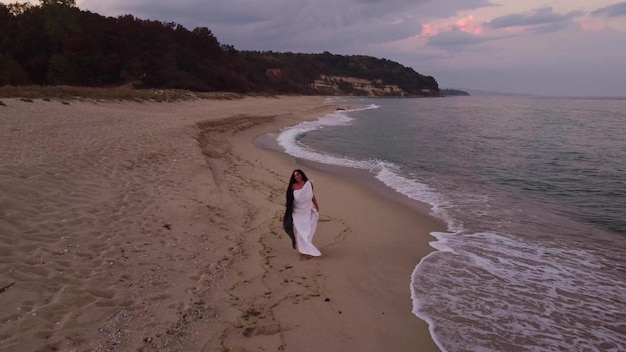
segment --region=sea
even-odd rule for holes
[[[626,351],[626,98],[562,98],[497,96],[435,98],[329,98],[328,103],[358,106],[285,128],[274,136],[282,151],[302,160],[365,170],[391,193],[398,193],[416,202],[428,204],[432,215],[444,221],[447,231],[431,233],[433,251],[416,264],[411,277],[407,277],[407,290],[411,294],[415,316],[427,322],[433,339],[442,351],[452,352],[461,351]]]

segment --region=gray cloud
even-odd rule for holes
[[[356,21],[366,21],[408,11],[426,0],[411,1],[407,0],[350,0],[346,1],[334,0],[318,0],[314,1],[294,0],[231,0],[227,1],[211,0],[183,0],[173,1],[156,0],[150,1],[140,0],[114,1],[103,4],[97,0],[83,0],[80,5],[88,8],[105,9],[112,10],[116,13],[124,12],[131,13],[140,17],[163,20],[164,17],[184,17],[186,22],[181,24],[189,26],[207,26],[224,23],[233,24],[248,24],[263,20],[278,22],[286,21],[291,23],[295,19],[306,17],[329,25],[344,24],[350,24]]]
[[[231,0],[227,1],[209,0],[150,1],[140,0],[129,0],[104,3],[96,0],[84,0],[79,5],[105,15],[116,15],[130,13],[140,18],[178,23],[190,29],[197,27],[206,27],[213,31],[220,42],[233,45],[239,49],[293,51],[306,49],[310,52],[344,48],[360,43],[373,43],[400,39],[417,34],[421,29],[421,22],[413,16],[418,6],[429,0],[318,0],[314,1],[294,0]],[[470,0],[475,3],[483,0]]]
[[[592,15],[610,17],[619,17],[626,16],[626,2],[620,2],[622,3],[617,3],[608,7],[600,8],[592,12]]]
[[[551,7],[546,7],[544,8],[537,9],[529,13],[521,14],[510,14],[496,18],[491,21],[484,23],[485,26],[494,29],[500,29],[516,27],[530,27],[532,33],[545,33],[557,31],[565,28],[572,24],[574,19],[582,15],[582,12],[574,11],[564,14],[555,13]]]
[[[428,39],[427,44],[430,46],[452,48],[450,47],[455,47],[460,48],[465,47],[476,44],[483,43],[490,39],[484,37],[480,37],[467,33],[463,32],[459,30],[454,30],[449,32],[442,32],[429,38]]]
[[[227,1],[211,0],[131,0],[119,1],[79,0],[79,6],[106,15],[132,14],[139,18],[178,23],[190,29],[197,27],[208,27],[221,43],[233,45],[240,50],[304,51],[309,52],[330,50],[345,51],[415,36],[421,32],[422,24],[426,19],[451,16],[462,10],[473,9],[494,5],[488,0],[377,0],[231,0]]]
[[[473,10],[489,7],[495,7],[499,6],[488,0],[438,0],[434,1],[428,1],[420,5],[419,10],[420,14],[426,18],[444,18],[456,16],[460,11]]]

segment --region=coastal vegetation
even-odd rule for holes
[[[107,17],[77,8],[75,0],[40,0],[39,6],[26,3],[0,4],[0,86],[68,86],[77,87],[162,89],[201,92],[230,92],[242,94],[303,94],[387,96],[443,96],[434,77],[421,75],[412,69],[390,60],[361,55],[346,56],[329,53],[287,53],[236,50],[233,46],[221,44],[208,27],[198,27],[190,31],[178,23],[139,19],[130,14],[116,17]],[[12,90],[1,89],[2,94]]]

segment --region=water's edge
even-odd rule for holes
[[[442,352],[447,351],[436,336],[434,323],[427,314],[420,313],[418,307],[415,306],[416,299],[413,287],[413,278],[419,271],[420,264],[430,256],[437,252],[435,243],[440,240],[438,234],[444,233],[448,226],[444,221],[433,214],[431,205],[411,198],[395,190],[381,181],[371,172],[367,170],[350,167],[329,164],[298,158],[286,153],[276,140],[277,133],[269,133],[257,137],[254,141],[255,147],[271,152],[279,153],[284,156],[291,157],[295,161],[296,165],[300,165],[304,168],[308,168],[348,181],[355,182],[360,185],[371,191],[378,196],[404,206],[420,215],[418,216],[428,217],[430,221],[439,225],[441,231],[435,231],[428,234],[433,238],[429,243],[432,251],[420,259],[408,278],[408,288],[413,306],[412,313],[428,325],[431,338]]]

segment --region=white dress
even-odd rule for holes
[[[313,256],[320,256],[321,252],[311,243],[317,226],[319,215],[312,202],[313,196],[313,190],[311,182],[307,181],[303,187],[299,190],[294,190],[293,221],[298,252]]]

